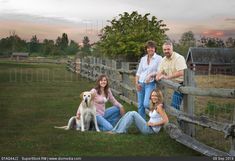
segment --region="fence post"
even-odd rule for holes
[[[95,65],[95,57],[92,56],[90,59],[90,80],[91,78],[94,82],[95,78],[95,71],[94,73]]]
[[[208,73],[209,77],[211,74],[212,68],[212,64],[210,60],[209,64]]]
[[[230,154],[233,156],[235,156],[235,137],[233,136],[232,135],[231,143],[231,147],[229,153]],[[235,124],[235,110],[234,108],[233,117],[233,124]]]
[[[75,67],[76,73],[80,73],[81,71],[81,59],[80,58],[76,58],[75,61]]]
[[[83,64],[84,60],[81,56],[80,63],[80,73],[82,77],[83,75]]]
[[[101,60],[98,56],[96,59],[96,76],[100,75],[101,71],[101,65],[100,67],[101,61]]]
[[[183,111],[189,115],[189,116],[193,116],[194,114],[194,96],[186,94],[184,94],[183,103]],[[189,69],[185,69],[184,72],[184,86],[195,86],[194,77],[195,76],[193,71]],[[183,126],[183,131],[190,136],[195,137],[195,125],[190,124],[188,123],[184,123]]]

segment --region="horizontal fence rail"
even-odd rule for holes
[[[176,91],[180,91],[182,93],[191,95],[202,96],[220,97],[227,98],[235,98],[235,89],[229,89],[217,88],[205,89],[193,87],[188,86],[184,86],[180,84],[172,82],[173,81],[165,80],[160,80],[159,83],[166,87],[171,88]]]

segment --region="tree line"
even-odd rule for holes
[[[178,43],[177,43],[174,41],[173,40],[174,49],[178,52],[185,56],[186,56],[188,51],[189,47],[201,47],[218,48],[235,48],[235,39],[231,37],[227,38],[225,41],[217,37],[207,37],[203,36],[198,40],[196,40],[193,32],[192,31],[188,31],[188,32],[183,33]]]
[[[0,41],[0,55],[9,54],[13,52],[28,52],[32,54],[41,55],[45,56],[50,55],[56,56],[57,55],[73,55],[79,52],[82,56],[91,54],[95,56],[107,57],[115,59],[124,59],[128,61],[138,61],[143,54],[145,54],[145,46],[146,41],[151,40],[155,41],[157,44],[157,52],[162,54],[162,45],[165,40],[169,40],[169,38],[166,34],[166,31],[168,31],[167,25],[163,23],[163,21],[154,16],[150,16],[150,13],[142,15],[135,11],[131,13],[124,12],[113,19],[108,21],[110,24],[101,29],[99,36],[100,37],[99,41],[95,43],[91,46],[89,38],[86,35],[83,40],[83,46],[79,46],[74,40],[69,41],[67,34],[63,33],[61,37],[58,37],[55,41],[53,40],[44,39],[43,42],[39,42],[36,35],[32,36],[31,40],[27,42],[15,34],[13,34],[6,38],[2,38]],[[235,39],[231,37],[224,41],[222,39],[214,37],[201,37],[200,40],[196,40],[193,31],[190,31],[183,33],[178,43],[172,40],[175,50],[186,57],[189,47],[224,47],[235,48]]]
[[[70,40],[69,39],[66,33],[63,33],[61,37],[59,35],[58,38],[54,41],[55,40],[44,39],[41,43],[39,40],[36,35],[33,35],[29,42],[20,38],[18,35],[13,32],[9,37],[4,38],[0,39],[0,55],[7,56],[14,52],[28,52],[32,55],[45,56],[60,56],[73,55],[77,53],[77,52],[86,53],[90,53],[90,47],[91,47],[89,38],[86,35],[83,39],[83,46],[79,46],[79,44],[73,40],[68,41]]]

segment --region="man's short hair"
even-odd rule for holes
[[[163,45],[169,45],[173,47],[173,46],[172,42],[168,40],[169,41],[165,41]]]

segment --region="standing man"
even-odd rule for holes
[[[152,91],[152,90],[156,88],[156,84],[155,79],[154,79],[158,70],[158,68],[162,59],[162,58],[160,55],[156,54],[156,43],[153,41],[148,41],[145,46],[145,51],[146,49],[147,54],[141,58],[136,75],[136,87],[137,91],[138,107],[138,112],[146,121],[146,116],[145,109],[149,109],[150,94]]]
[[[156,80],[166,79],[171,80],[175,82],[183,85],[184,75],[184,69],[188,68],[187,67],[185,59],[183,56],[173,51],[173,44],[170,42],[168,41],[163,44],[163,51],[165,56],[162,61],[160,65],[158,73],[156,77]],[[180,106],[183,98],[183,94],[177,91],[174,91],[172,99],[171,107],[172,106],[177,109],[180,110]]]

